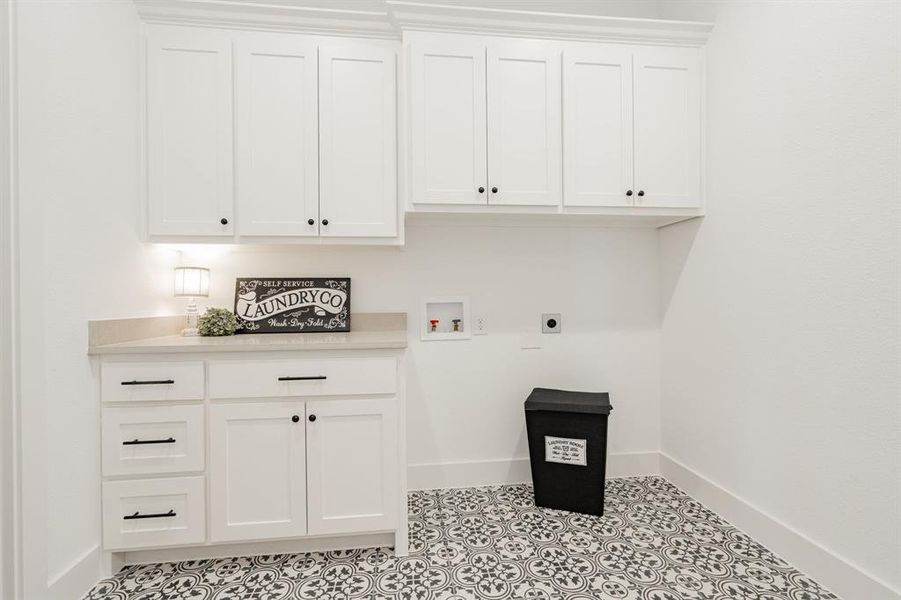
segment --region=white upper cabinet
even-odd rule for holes
[[[392,237],[397,235],[396,54],[395,48],[360,42],[322,44],[319,49],[320,187],[320,234],[325,237]]]
[[[663,224],[699,214],[702,201],[702,50],[695,46],[705,33],[695,26],[660,36],[660,46],[653,46],[655,27],[639,34],[627,28],[619,32],[628,39],[619,44],[416,31],[404,31],[404,68],[399,71],[396,41],[338,38],[279,32],[147,24],[146,33],[147,232],[153,241],[267,241],[389,244],[402,242],[403,215],[398,213],[398,152],[409,170],[401,179],[410,212],[557,213],[650,217],[644,222]],[[408,86],[398,94],[398,72]],[[622,28],[627,24],[611,21],[603,26]],[[404,122],[404,136],[398,137],[397,122]]]
[[[210,482],[210,521],[211,541],[223,541],[294,537],[306,534],[305,422],[303,402],[279,402],[275,403],[213,405],[209,408]]]
[[[236,74],[236,121],[238,233],[243,236],[315,236],[319,234],[318,129],[317,45],[307,37],[287,34],[248,33],[240,35],[235,44]]]
[[[556,206],[561,203],[562,142],[560,52],[557,45],[534,41],[508,41],[488,44],[488,132],[489,204]]]
[[[634,197],[633,178],[632,51],[622,47],[605,48],[565,50],[563,55],[564,141],[563,159],[564,169],[564,205],[574,207],[621,206],[631,205]]]
[[[486,145],[486,48],[484,42],[461,40],[439,40],[418,45],[410,58],[410,74],[411,90],[410,117],[412,124],[413,202],[445,204],[486,204],[488,183]]]
[[[219,236],[232,234],[233,198],[232,95],[232,46],[228,33],[205,29],[159,26],[147,26],[147,124],[148,230],[151,235]]]
[[[257,241],[261,238],[301,241],[369,239],[373,243],[391,243],[399,237],[397,197],[397,43],[380,40],[349,41],[288,33],[235,31],[188,27],[147,25],[147,117],[148,235],[160,241],[221,236],[224,241]]]
[[[701,208],[701,52],[698,48],[500,38],[441,33],[413,33],[405,40],[409,66],[411,211],[545,213],[594,214],[648,216],[647,223],[663,223],[699,213],[668,209]]]
[[[490,40],[461,36],[438,36],[415,40],[410,44],[412,204],[465,205],[560,206],[562,185],[560,49],[556,43],[524,40]]]
[[[309,534],[314,535],[386,530],[396,528],[398,516],[398,444],[397,415],[394,398],[377,399],[315,400],[307,401],[307,466]]]
[[[635,202],[637,206],[652,207],[700,207],[701,108],[700,103],[700,58],[697,50],[688,48],[637,48],[634,55],[635,131],[635,158],[634,179],[636,190]]]

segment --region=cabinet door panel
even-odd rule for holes
[[[489,193],[488,203],[498,205],[538,205],[557,206],[561,203],[562,135],[560,53],[554,46],[538,42],[503,42],[488,46],[488,156],[489,186],[499,189],[497,193]]]
[[[632,163],[633,141],[632,116],[632,59],[630,50],[613,48],[590,51],[564,51],[564,206],[631,206],[633,197],[625,194],[632,187]]]
[[[149,26],[147,36],[148,231],[152,235],[189,235],[193,236],[228,235],[232,234],[233,194],[232,168],[233,158],[232,135],[232,70],[231,43],[226,32],[188,28]]]
[[[305,448],[304,405],[298,402],[214,405],[210,407],[210,487],[211,539],[215,541],[246,540],[292,537],[306,534]]]
[[[393,237],[397,234],[396,100],[396,53],[394,49],[362,43],[322,45],[319,52],[320,78],[320,234],[325,237]]]
[[[413,202],[421,204],[486,204],[487,198],[486,115],[485,43],[460,41],[419,43],[411,47],[411,112],[413,179]]]
[[[318,168],[317,59],[315,42],[295,35],[257,34],[244,34],[236,41],[237,183],[239,235],[318,236]]]
[[[397,526],[398,467],[397,462],[397,419],[394,399],[327,400],[308,402],[308,414],[317,418],[307,422],[308,450],[308,509],[310,534],[325,534],[389,530]]]
[[[699,57],[696,49],[654,48],[639,48],[635,54],[635,188],[644,191],[644,195],[636,198],[636,205],[652,207],[700,207],[700,92]]]

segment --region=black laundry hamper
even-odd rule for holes
[[[612,409],[607,392],[594,393],[535,388],[525,402],[525,409],[532,475],[536,506],[576,512],[599,516],[603,515],[608,416]]]

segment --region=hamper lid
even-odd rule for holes
[[[571,413],[608,414],[613,410],[609,400],[609,392],[584,392],[560,390],[535,387],[525,402],[525,411],[549,411]]]

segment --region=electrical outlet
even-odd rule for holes
[[[485,335],[488,333],[487,328],[487,318],[483,316],[477,316],[473,318],[473,335]]]
[[[554,333],[558,334],[561,333],[562,321],[560,313],[546,313],[541,315],[541,321],[542,333]]]

